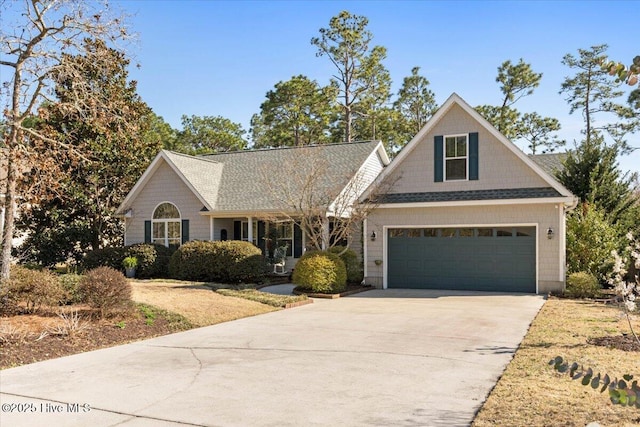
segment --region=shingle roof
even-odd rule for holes
[[[556,173],[564,168],[563,162],[567,157],[568,153],[548,153],[546,154],[529,155],[530,158],[547,173],[554,177],[556,176]]]
[[[523,188],[501,189],[481,190],[459,191],[407,193],[386,194],[377,199],[376,203],[386,204],[399,203],[441,202],[458,201],[502,200],[509,199],[516,199],[539,198],[562,197],[560,193],[551,187],[540,187],[536,188]]]
[[[209,204],[215,211],[242,211],[267,210],[279,208],[274,200],[274,190],[269,188],[270,183],[292,183],[292,170],[298,175],[303,175],[319,165],[323,168],[321,181],[324,188],[318,190],[333,194],[334,199],[378,146],[378,141],[361,142],[269,149],[239,151],[199,156],[189,156],[171,152],[167,152],[170,158],[183,175]]]

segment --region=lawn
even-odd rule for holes
[[[254,291],[235,293],[231,296],[226,296],[213,290],[211,284],[170,281],[141,281],[135,279],[132,283],[132,298],[135,303],[132,310],[101,320],[92,309],[84,304],[59,307],[45,307],[36,314],[23,314],[0,318],[0,369],[12,367],[149,338],[201,326],[205,326],[277,310],[292,302],[290,298],[303,299],[307,297],[292,297],[269,295]],[[262,298],[264,303],[253,301],[246,298]],[[71,320],[75,316],[75,325]]]
[[[604,336],[618,336],[629,331],[628,323],[617,307],[600,303],[551,298],[545,304],[532,324],[518,351],[474,420],[473,427],[513,425],[511,426],[583,426],[595,421],[604,426],[640,426],[640,410],[634,407],[623,407],[611,404],[607,392],[601,393],[570,379],[568,375],[559,374],[548,365],[548,361],[559,355],[565,359],[591,368],[596,372],[620,378],[625,374],[633,374],[636,380],[640,378],[640,351],[626,351],[590,344],[588,340]],[[636,316],[634,323],[636,332],[640,330],[640,319]]]

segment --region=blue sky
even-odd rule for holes
[[[341,10],[368,17],[374,43],[387,47],[388,56],[385,62],[393,80],[393,93],[397,91],[413,66],[420,66],[422,75],[428,78],[439,105],[454,91],[473,106],[499,103],[501,93],[495,80],[498,66],[507,59],[517,62],[521,57],[543,76],[541,83],[532,96],[523,99],[515,106],[523,112],[535,112],[560,119],[563,129],[559,134],[571,144],[579,139],[583,121],[579,114],[569,115],[569,108],[559,90],[565,76],[572,74],[571,70],[561,64],[562,56],[598,44],[609,44],[609,57],[629,63],[640,51],[637,33],[640,2],[636,1],[468,1],[212,1],[196,0],[170,1],[119,0],[115,3],[131,15],[131,25],[140,37],[130,51],[140,69],[131,68],[131,77],[138,80],[140,96],[174,128],[180,128],[180,115],[221,115],[241,124],[248,132],[251,115],[258,112],[266,93],[278,82],[301,73],[326,85],[334,71],[327,58],[317,56],[309,40]],[[622,170],[640,171],[640,149],[620,159]],[[640,134],[629,141],[640,148]]]

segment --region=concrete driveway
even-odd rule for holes
[[[215,426],[331,426],[335,425],[408,426],[443,426],[468,425],[505,368],[544,301],[541,296],[444,291],[376,290],[337,300],[316,300],[313,304],[116,347],[0,371],[0,425],[5,426]]]

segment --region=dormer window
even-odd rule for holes
[[[445,136],[445,181],[462,180],[467,180],[468,162],[468,156],[467,135],[454,135],[450,136]]]

